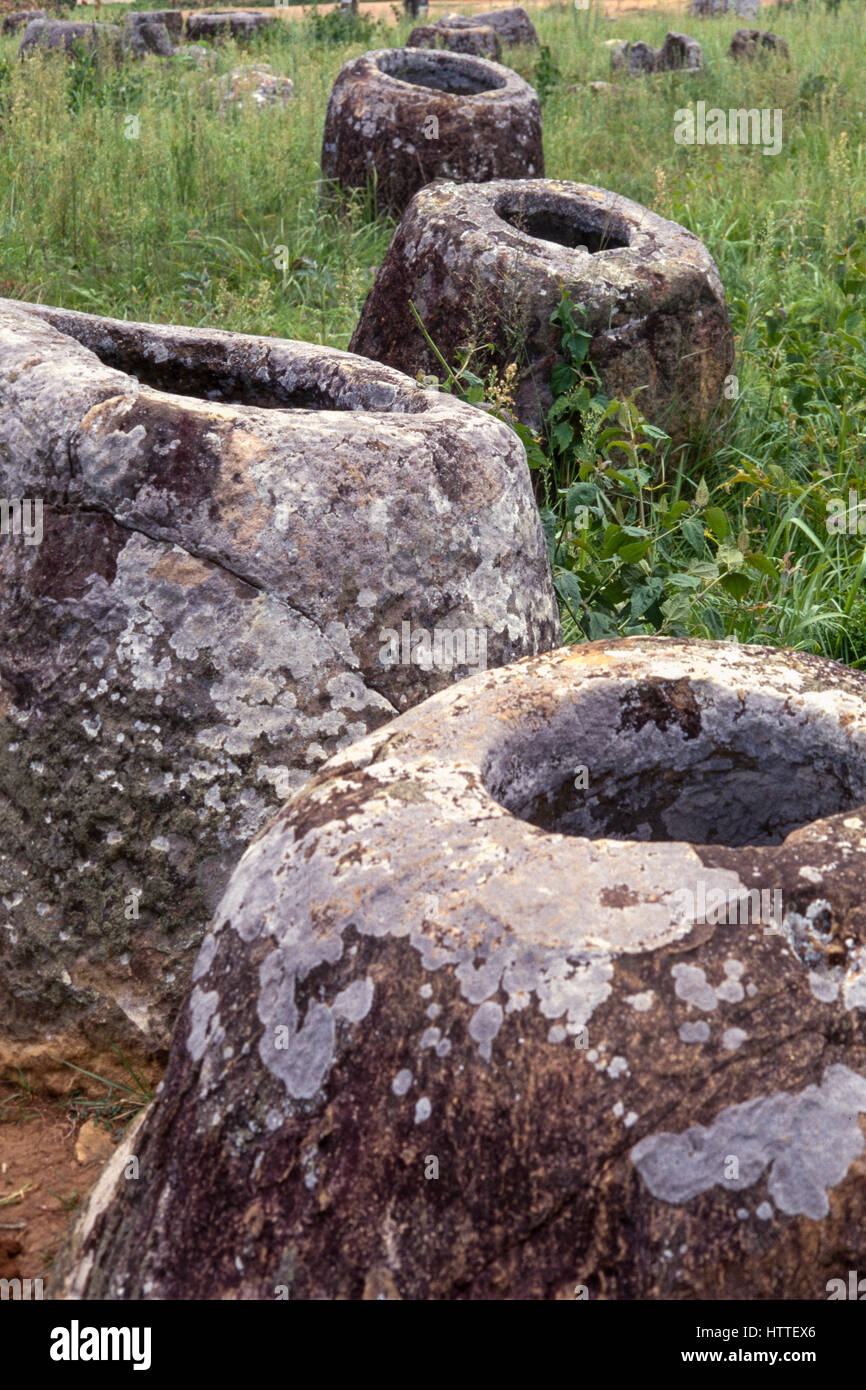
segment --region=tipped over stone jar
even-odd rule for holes
[[[502,423],[378,365],[329,348],[260,337],[116,321],[0,300],[0,495],[11,507],[0,545],[0,1071],[20,1066],[47,1088],[69,1076],[60,1058],[104,1075],[118,1045],[134,1064],[163,1062],[196,949],[232,869],[249,839],[330,755],[459,676],[553,646],[560,628],[544,541],[521,443]]]
[[[864,1126],[866,1095],[866,676],[825,660],[786,651],[669,639],[628,639],[558,651],[461,681],[334,757],[244,853],[203,944],[160,1096],[109,1165],[60,1261],[64,1295],[92,1299],[825,1299],[829,1282],[866,1263]],[[141,1177],[125,1180],[133,1156]]]

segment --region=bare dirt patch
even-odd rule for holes
[[[687,10],[687,0],[642,0],[638,3],[633,0],[605,0],[604,14],[612,16],[622,13],[636,13],[658,11],[678,12]],[[505,0],[489,0],[485,3],[459,3],[455,0],[430,0],[428,16],[436,16],[452,13],[470,15],[505,7]],[[398,18],[405,18],[402,7],[393,0],[360,0],[358,10],[372,18],[381,18],[390,23],[396,23]],[[280,16],[287,18],[301,17],[314,9],[311,4],[276,10]],[[549,7],[546,0],[521,0],[523,8],[529,11],[541,10]],[[321,13],[340,7],[336,4],[320,4],[315,7]],[[244,10],[260,7],[243,5]],[[418,23],[424,22],[423,16],[419,16]]]
[[[22,1087],[0,1081],[0,1279],[45,1279],[45,1297],[51,1297],[51,1262],[64,1237],[69,1224],[96,1181],[114,1145],[110,1132],[77,1114],[68,1101],[37,1098]]]
[[[637,14],[664,11],[672,13],[684,12],[689,8],[686,0],[617,0],[605,0],[604,14],[612,19],[622,14]],[[484,0],[480,3],[460,3],[456,0],[430,0],[428,15],[433,16],[454,12],[469,15],[503,7],[505,0]],[[247,11],[261,10],[287,20],[303,18],[314,10],[322,14],[340,7],[338,3],[324,3],[315,5],[298,5],[279,9],[254,5],[238,4],[237,8]],[[358,7],[360,12],[373,18],[380,18],[392,24],[405,17],[402,5],[393,0],[360,0]],[[548,8],[547,0],[522,0],[523,7],[530,11]],[[229,8],[227,4],[197,6],[195,10],[182,9],[184,15],[212,9]],[[79,7],[96,7],[96,0],[76,0]]]

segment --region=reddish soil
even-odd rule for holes
[[[99,1176],[105,1159],[95,1159],[82,1163],[76,1157],[76,1144],[83,1122],[64,1100],[38,1099],[12,1084],[0,1082],[0,1279],[45,1279],[44,1296],[51,1297],[50,1264],[76,1211]]]
[[[605,0],[603,8],[605,14],[612,15],[622,12],[635,12],[655,10],[679,11],[687,9],[687,0],[628,0]],[[479,3],[460,3],[456,0],[430,0],[428,16],[435,16],[448,13],[458,13],[468,15],[507,7],[509,0],[483,0]],[[383,18],[390,23],[396,23],[395,6],[403,18],[403,5],[396,0],[361,0],[358,7],[360,11],[373,17]],[[301,5],[276,11],[285,18],[296,18],[308,12],[314,7],[309,5]],[[547,0],[521,0],[523,8],[529,11],[547,7]],[[338,4],[323,3],[316,7],[322,12],[338,8]],[[260,7],[239,4],[238,8],[255,9]],[[418,24],[427,22],[423,16],[418,16]],[[229,7],[214,4],[213,8]]]
[[[673,12],[685,11],[688,7],[687,0],[604,0],[603,11],[610,18],[623,14],[636,14],[658,10]],[[469,15],[480,12],[506,7],[509,0],[483,0],[479,2],[459,3],[459,0],[430,0],[428,15],[432,17],[451,12]],[[361,12],[375,18],[382,18],[389,23],[396,23],[395,6],[402,17],[403,13],[401,0],[361,0],[358,7]],[[277,16],[288,20],[301,18],[312,10],[314,6],[304,4],[273,10]],[[185,15],[202,11],[232,8],[230,0],[220,3],[198,6],[194,10],[182,9]],[[522,0],[523,7],[528,10],[545,8],[548,0]],[[239,0],[235,8],[270,12],[270,7],[244,4]],[[321,13],[338,8],[338,3],[322,3],[314,7]],[[96,0],[77,0],[78,5],[96,6]],[[418,23],[426,22],[423,16],[419,16]],[[158,2],[154,0],[154,8],[159,8]]]

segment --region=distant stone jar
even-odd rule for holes
[[[449,28],[473,28],[480,25],[494,28],[504,44],[511,46],[538,44],[538,35],[526,10],[521,7],[510,7],[504,9],[465,16],[454,14],[445,15],[440,22],[448,25]]]
[[[822,659],[778,650],[652,638],[578,646],[473,677],[439,694],[334,758],[243,855],[200,950],[160,1097],[111,1161],[59,1262],[64,1296],[89,1299],[496,1300],[826,1299],[830,1281],[866,1267],[866,675]],[[131,1154],[139,1161],[137,1182],[124,1176]]]
[[[182,11],[178,9],[165,9],[150,11],[128,11],[125,22],[127,27],[153,23],[163,24],[173,39],[178,39],[182,37],[184,24]]]
[[[134,1064],[163,1058],[204,927],[245,844],[329,755],[460,676],[551,647],[561,635],[545,545],[522,447],[513,433],[491,417],[376,364],[321,346],[211,331],[127,323],[0,300],[0,498],[18,500],[0,540],[0,894],[0,1074],[20,1066],[46,1086],[69,1078],[60,1058],[104,1075],[115,1043]]]
[[[616,70],[627,69],[633,75],[643,72],[652,72],[656,70],[658,51],[653,46],[641,41],[630,43],[625,40],[611,45],[611,69]]]
[[[233,10],[189,14],[186,23],[186,35],[192,41],[214,41],[230,37],[236,40],[248,39],[266,30],[279,21],[273,16],[254,11]]]
[[[608,44],[611,50],[611,67],[615,70],[628,69],[632,76],[644,73],[667,71],[699,72],[703,66],[703,56],[700,44],[690,36],[671,31],[667,33],[662,47],[657,50],[653,46],[642,41],[631,43],[623,41]]]
[[[321,164],[324,179],[347,189],[373,189],[378,206],[400,212],[418,189],[438,178],[471,181],[541,175],[544,167],[540,105],[535,91],[512,70],[480,58],[448,52],[407,48],[371,52],[349,62],[340,70],[330,97],[325,120]]]
[[[127,14],[123,42],[128,51],[137,57],[151,53],[164,57],[171,57],[174,51],[169,30],[163,22],[148,19],[141,22],[136,15]]]
[[[490,26],[464,28],[452,27],[442,21],[433,25],[419,26],[412,30],[406,42],[407,48],[432,48],[472,54],[498,61],[501,56],[502,45],[495,29]]]
[[[623,399],[637,391],[637,403],[649,420],[682,441],[705,424],[722,397],[725,379],[733,365],[733,340],[725,297],[715,264],[702,242],[689,231],[614,193],[586,185],[543,179],[474,185],[445,184],[422,190],[406,210],[366,301],[351,342],[351,350],[407,372],[437,372],[438,364],[411,311],[411,301],[439,352],[452,364],[466,346],[493,343],[495,365],[518,364],[517,417],[536,428],[552,403],[551,372],[561,358],[559,332],[550,319],[564,291],[568,291],[579,321],[592,335],[589,357],[609,395]]]
[[[674,71],[683,70],[694,72],[701,70],[703,66],[702,46],[692,37],[674,32],[668,32],[658,56],[656,68],[660,71]]]
[[[61,51],[71,58],[77,50],[91,54],[99,50],[115,57],[120,56],[123,30],[117,25],[35,19],[27,25],[18,50],[19,58],[37,50]]]
[[[759,56],[768,56],[774,54],[785,58],[789,57],[788,43],[774,32],[755,29],[740,29],[733,34],[729,52],[733,60],[753,59]]]
[[[46,10],[25,10],[4,15],[0,21],[0,34],[12,34],[22,28],[26,28],[33,20],[47,20],[48,16]]]
[[[754,17],[760,9],[761,0],[691,0],[690,9],[690,15],[701,18],[706,18],[733,10],[739,15],[745,17]],[[785,4],[789,7],[793,0],[779,0],[780,5]]]

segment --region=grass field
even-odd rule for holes
[[[737,16],[704,22],[661,13],[609,22],[598,11],[559,6],[532,15],[547,51],[512,51],[506,60],[536,85],[542,98],[547,175],[603,185],[681,223],[703,239],[719,265],[737,338],[737,396],[702,438],[677,455],[646,434],[636,410],[606,402],[585,375],[533,452],[568,639],[658,631],[790,645],[866,666],[866,534],[827,528],[828,507],[860,491],[866,460],[866,161],[861,31],[864,0],[798,0],[793,9],[764,9],[761,23],[786,37],[792,58],[734,65],[726,54]],[[223,47],[205,69],[153,59],[116,69],[56,59],[16,62],[18,38],[0,39],[0,294],[111,315],[300,338],[344,348],[394,227],[387,219],[373,219],[361,200],[341,215],[325,213],[317,200],[321,133],[329,90],[341,63],[367,49],[403,42],[411,22],[387,28],[362,18],[352,33],[321,16],[289,22],[252,48]],[[682,146],[674,141],[674,111],[702,99],[710,106],[782,109],[784,143],[775,157],[754,146]],[[616,91],[596,94],[581,84],[611,77],[605,38],[642,38],[658,45],[670,27],[694,33],[704,47],[705,72],[616,79]],[[221,114],[215,76],[258,56],[294,80],[291,108]],[[462,376],[453,384],[477,398],[482,390]],[[126,7],[105,5],[100,18],[114,20]]]

